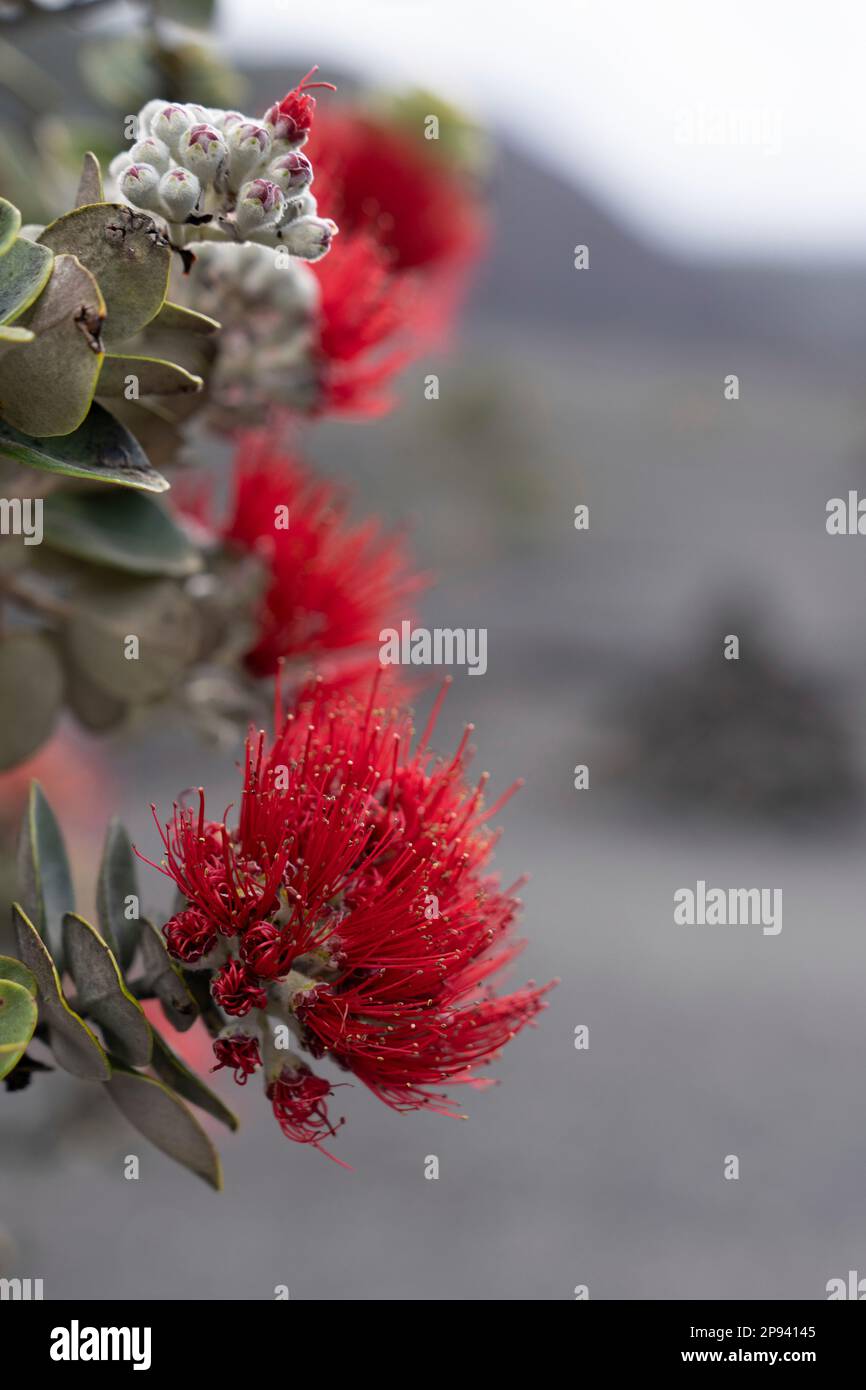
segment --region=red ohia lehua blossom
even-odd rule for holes
[[[296,457],[278,448],[267,430],[239,434],[233,467],[233,497],[223,535],[228,542],[259,553],[268,568],[269,581],[258,616],[257,640],[245,659],[251,673],[262,676],[275,673],[282,658],[312,660],[333,652],[369,654],[401,602],[424,585],[425,577],[411,572],[400,537],[384,535],[378,523],[370,520],[353,525],[347,520],[347,499],[333,483],[315,478]]]
[[[322,81],[314,82],[310,81],[318,70],[317,64],[306,75],[294,89],[290,90],[282,100],[273,104],[266,112],[263,118],[264,122],[273,128],[274,140],[285,140],[294,148],[300,147],[308,138],[316,110],[316,99],[309,94],[314,89],[337,90],[333,83]]]
[[[426,298],[416,278],[395,273],[387,252],[364,230],[343,236],[338,249],[309,271],[319,282],[314,358],[317,396],[311,414],[343,413],[376,418],[394,406],[393,383],[398,374],[423,348],[428,340],[434,300]]]
[[[316,171],[316,192],[347,235],[365,234],[383,251],[393,274],[412,278],[425,297],[426,329],[446,327],[466,287],[468,274],[488,240],[480,203],[460,170],[384,119],[377,119],[356,109],[328,110],[319,122],[308,151]]]
[[[341,225],[341,239],[330,255],[310,269],[320,283],[319,337],[320,399],[316,410],[376,415],[390,408],[393,399],[387,388],[398,372],[449,327],[465,291],[471,269],[484,248],[486,236],[480,206],[463,178],[397,128],[355,110],[330,111],[321,118],[310,143],[316,174],[316,193]]]
[[[485,809],[486,773],[473,788],[467,780],[469,727],[452,759],[435,758],[428,747],[447,682],[414,749],[410,714],[378,704],[378,674],[364,703],[317,686],[284,717],[277,693],[274,736],[249,734],[238,822],[234,829],[207,819],[203,791],[195,809],[175,807],[173,818],[161,831],[166,856],[161,867],[188,901],[179,918],[194,911],[210,919],[216,948],[192,966],[210,968],[213,1000],[227,1015],[243,1015],[243,1025],[229,1023],[216,1044],[217,1063],[248,1075],[252,1051],[232,1041],[239,1032],[259,1043],[265,1088],[284,1134],[318,1148],[337,1131],[326,1109],[333,1086],[312,1073],[300,1054],[329,1056],[397,1111],[427,1108],[453,1116],[457,1108],[441,1087],[485,1084],[477,1074],[543,1007],[548,984],[497,995],[495,982],[522,947],[512,936],[518,884],[504,890],[488,867],[496,837],[487,826],[514,789]],[[170,953],[184,938],[174,917],[164,929]]]
[[[213,1042],[213,1051],[217,1064],[210,1070],[215,1071],[225,1068],[232,1069],[236,1083],[243,1086],[252,1074],[262,1065],[258,1039],[252,1035],[234,1032],[218,1038]]]

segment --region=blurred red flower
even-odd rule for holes
[[[311,268],[321,286],[319,351],[322,395],[319,409],[377,415],[392,405],[385,387],[403,367],[449,328],[463,296],[471,269],[486,244],[485,226],[479,204],[464,179],[400,130],[352,109],[321,113],[310,146],[316,172],[315,193],[339,224],[341,233],[329,255]]]
[[[353,524],[347,518],[347,498],[333,483],[315,478],[297,457],[278,448],[267,430],[239,434],[234,461],[233,490],[230,514],[222,532],[226,540],[262,555],[271,576],[258,617],[258,638],[245,659],[250,670],[260,676],[275,673],[282,658],[302,658],[311,660],[325,654],[370,652],[401,600],[421,589],[426,579],[411,571],[400,536],[386,534],[375,519]]]

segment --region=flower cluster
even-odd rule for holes
[[[137,142],[116,157],[109,168],[122,194],[133,206],[163,217],[170,225],[174,245],[183,246],[192,241],[255,242],[271,247],[282,246],[290,254],[312,262],[326,253],[337,230],[335,222],[317,216],[317,201],[309,190],[314,178],[312,162],[301,150],[309,135],[316,103],[309,89],[331,84],[311,83],[312,72],[280,102],[274,104],[259,122],[238,112],[155,100],[147,103],[137,117]]]
[[[392,406],[390,387],[397,374],[448,326],[485,238],[476,198],[459,172],[402,133],[353,109],[320,120],[313,138],[317,185],[326,206],[340,219],[341,237],[332,254],[309,268],[266,246],[249,245],[242,256],[219,244],[201,249],[187,289],[191,306],[220,320],[223,327],[208,384],[213,413],[223,411],[228,424],[241,413],[253,421],[270,402],[303,414],[343,413],[376,416]]]
[[[274,738],[250,734],[237,827],[207,819],[203,792],[195,809],[175,806],[173,818],[160,832],[166,852],[161,870],[173,880],[187,904],[163,929],[169,951],[181,964],[210,970],[212,999],[227,1025],[215,1042],[216,1065],[231,1068],[240,1083],[259,1069],[277,1120],[288,1137],[319,1147],[336,1131],[326,1108],[333,1086],[312,1073],[300,1054],[331,1058],[397,1111],[427,1108],[453,1116],[455,1105],[439,1087],[483,1083],[476,1073],[543,1007],[546,989],[532,985],[498,996],[493,983],[521,949],[510,933],[520,901],[489,872],[494,838],[487,825],[510,794],[485,809],[486,773],[473,788],[467,781],[469,729],[451,760],[435,759],[428,748],[445,687],[415,748],[409,715],[379,705],[375,677],[366,703],[316,687],[284,718],[278,696]]]
[[[418,352],[424,340],[425,300],[413,278],[393,275],[386,254],[367,235],[344,237],[332,254],[312,268],[264,246],[251,244],[238,248],[213,243],[199,248],[186,291],[190,306],[221,321],[222,328],[208,380],[210,422],[218,428],[231,429],[240,418],[253,424],[274,403],[302,416],[342,413],[371,417],[384,413],[393,402],[388,388],[396,375]]]

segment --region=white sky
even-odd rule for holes
[[[548,160],[597,188],[615,208],[665,241],[718,254],[839,252],[866,256],[866,2],[860,0],[604,0],[295,0],[221,0],[221,30],[231,52],[286,57],[288,78],[310,53],[326,68],[329,59],[387,85],[429,85],[486,118],[509,127]]]

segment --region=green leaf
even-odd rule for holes
[[[0,955],[0,979],[9,980],[23,987],[35,998],[37,997],[37,984],[34,974],[17,958]]]
[[[65,962],[62,926],[65,913],[75,908],[74,893],[68,859],[61,831],[50,805],[37,781],[31,780],[27,805],[21,828],[18,853],[19,894],[25,911],[46,943],[59,971],[64,970]]]
[[[180,331],[200,335],[209,335],[218,331],[221,326],[217,320],[179,304],[166,300],[156,317],[152,321],[150,326],[152,330]]]
[[[0,772],[15,767],[32,755],[47,741],[54,729],[63,702],[64,680],[62,666],[51,641],[37,632],[19,632],[0,639]]]
[[[103,407],[94,403],[82,425],[71,434],[58,438],[33,437],[15,430],[0,419],[0,455],[6,455],[20,463],[63,475],[113,483],[152,492],[168,490],[169,484],[152,466],[134,436]]]
[[[123,1062],[134,1067],[149,1065],[152,1051],[151,1030],[142,1008],[125,986],[121,972],[110,948],[96,930],[84,919],[72,912],[64,916],[64,936],[70,973],[76,986],[78,1007],[81,1013],[95,1020],[103,1032],[109,1051]]]
[[[36,928],[17,903],[13,903],[12,909],[18,947],[22,960],[36,978],[41,1018],[49,1026],[51,1049],[59,1065],[82,1080],[107,1082],[111,1074],[111,1068],[106,1055],[97,1038],[76,1012],[71,1009],[63,994],[58,971]]]
[[[143,971],[141,984],[156,995],[168,1020],[177,1031],[185,1032],[192,1026],[199,1014],[199,1008],[183,977],[180,969],[168,954],[162,933],[148,919],[142,919],[142,930],[139,942],[139,948]]]
[[[76,208],[91,204],[104,202],[104,195],[101,171],[98,159],[90,150],[84,154],[82,170],[74,204]]]
[[[48,284],[32,309],[25,315],[21,325],[34,331],[36,339],[25,351],[8,354],[0,360],[0,401],[4,420],[16,430],[43,438],[70,434],[82,424],[90,409],[103,358],[100,334],[106,308],[93,275],[72,255],[57,255]]]
[[[34,1031],[38,1016],[37,1002],[28,989],[10,980],[0,977],[0,1079],[8,1075],[18,1063],[26,1050]]]
[[[51,275],[54,256],[48,249],[37,245],[20,236],[0,260],[0,323],[6,324],[15,319],[31,306],[43,290]]]
[[[58,491],[45,498],[43,512],[44,542],[55,550],[84,559],[91,563],[140,575],[181,577],[196,572],[202,565],[201,558],[185,533],[169,513],[151,497],[131,490],[108,489],[100,491]]]
[[[233,1132],[239,1128],[239,1122],[236,1116],[224,1103],[196,1074],[189,1070],[158,1032],[154,1028],[152,1067],[163,1082],[186,1100],[204,1110],[229,1128]]]
[[[217,1191],[222,1189],[222,1176],[219,1156],[211,1141],[197,1120],[180,1099],[162,1082],[136,1072],[116,1067],[106,1088],[108,1094],[130,1123],[164,1153],[199,1176]]]
[[[76,255],[95,277],[106,303],[108,316],[104,336],[107,345],[123,341],[142,329],[158,312],[165,300],[170,267],[170,252],[166,238],[159,232],[152,218],[125,205],[110,203],[97,203],[77,208],[48,225],[38,240],[57,254],[66,252]]]
[[[162,697],[174,687],[196,656],[198,641],[198,622],[193,600],[169,579],[136,579],[118,575],[110,590],[99,589],[84,597],[65,629],[65,649],[70,660],[104,691],[119,700],[142,704]],[[138,644],[138,658],[128,657],[128,639],[135,637]]]
[[[139,888],[136,860],[128,834],[117,817],[112,817],[107,830],[97,885],[97,913],[101,932],[115,954],[123,971],[127,971],[132,962],[143,924],[137,914],[133,919],[127,916],[128,899],[133,898],[139,903]]]
[[[195,394],[202,389],[203,379],[172,362],[153,357],[132,355],[126,356],[108,354],[105,358],[99,381],[98,392],[100,396],[109,397],[122,396],[128,399],[127,393],[131,378],[135,383],[136,395],[132,399],[153,395],[170,395]]]
[[[10,249],[18,235],[21,225],[21,214],[17,207],[5,199],[0,198],[0,256],[4,256]]]

